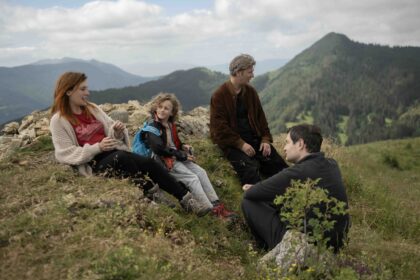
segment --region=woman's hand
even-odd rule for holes
[[[119,121],[116,121],[113,126],[114,132],[115,137],[118,138],[122,138],[123,134],[124,131],[126,127],[125,128],[125,124]]]
[[[115,149],[117,146],[119,141],[115,139],[108,137],[106,137],[102,139],[102,140],[99,144],[101,151],[109,151]]]

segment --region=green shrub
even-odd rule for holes
[[[391,155],[390,155],[386,153],[382,156],[382,160],[383,164],[384,164],[389,167],[394,169],[401,170],[403,170],[402,169],[398,160],[395,156]]]
[[[347,212],[345,203],[329,196],[327,190],[317,187],[317,184],[320,179],[312,180],[308,179],[303,182],[299,180],[293,180],[291,185],[283,196],[278,196],[275,200],[275,205],[281,205],[280,214],[282,221],[287,223],[289,229],[295,230],[307,234],[309,242],[318,244],[318,247],[325,246],[328,241],[324,239],[324,232],[333,229],[335,221],[331,220],[333,215],[345,215]],[[312,228],[310,233],[308,228]]]

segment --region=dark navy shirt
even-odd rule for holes
[[[259,144],[260,140],[257,136],[255,132],[252,128],[249,122],[248,113],[246,106],[245,102],[244,104],[242,93],[241,93],[237,95],[236,100],[236,110],[237,126],[238,132],[242,139],[247,143],[254,147],[254,149],[259,149]]]

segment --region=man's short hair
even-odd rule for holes
[[[290,137],[294,144],[295,143],[300,139],[302,139],[306,146],[307,151],[310,153],[319,152],[322,144],[323,138],[321,134],[321,130],[318,126],[306,124],[300,124],[302,125],[297,125],[290,128],[289,128],[287,132],[290,133]]]
[[[236,56],[230,63],[229,67],[230,75],[232,76],[236,76],[236,74],[240,71],[246,70],[247,69],[255,65],[257,63],[256,62],[252,56],[247,54],[243,54]]]

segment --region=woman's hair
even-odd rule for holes
[[[68,97],[67,93],[77,89],[78,86],[88,78],[84,73],[72,72],[64,72],[58,79],[56,83],[54,94],[54,99],[53,104],[51,108],[51,115],[57,112],[66,119],[73,124],[77,124],[78,122],[73,113],[70,106],[69,95]],[[91,114],[88,108],[82,107],[83,113],[90,115]],[[93,105],[89,104],[85,107],[93,108]]]
[[[150,108],[150,112],[152,115],[154,117],[158,107],[161,103],[168,100],[171,102],[173,107],[172,112],[172,116],[170,116],[168,120],[169,122],[173,122],[177,119],[179,110],[181,110],[180,102],[179,101],[174,94],[168,93],[160,93],[152,99]]]

